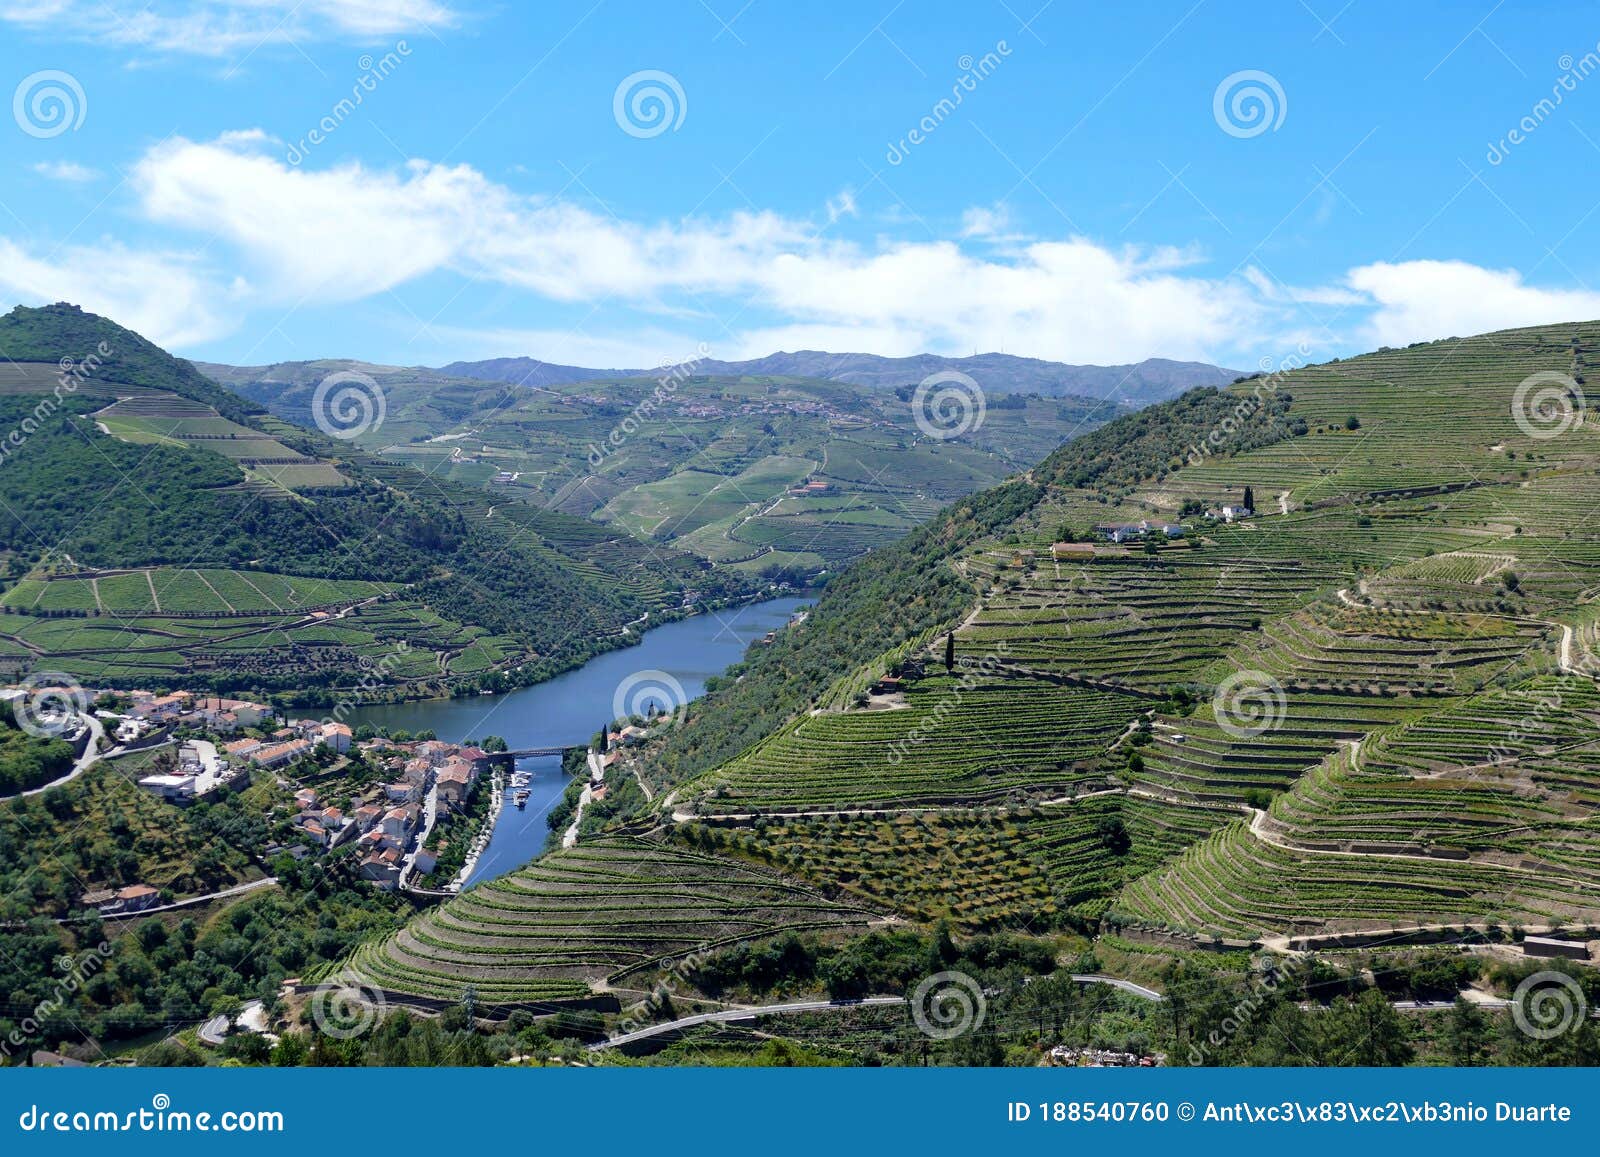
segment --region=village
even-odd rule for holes
[[[137,787],[176,807],[188,807],[205,800],[220,788],[247,789],[255,769],[273,773],[275,788],[293,796],[275,807],[271,817],[281,824],[279,836],[258,851],[264,863],[284,855],[300,860],[352,846],[357,877],[382,891],[404,888],[436,871],[444,847],[462,833],[448,830],[477,800],[480,784],[491,772],[492,754],[477,745],[449,743],[429,738],[404,741],[375,736],[357,741],[349,724],[330,719],[282,718],[272,706],[255,700],[205,696],[181,690],[161,693],[137,690],[110,694],[94,714],[118,743],[108,756],[153,750],[155,770],[136,779]],[[105,915],[124,915],[158,908],[165,899],[156,888],[137,882],[117,891],[97,890],[83,894],[81,902]],[[453,891],[470,871],[470,861],[445,888]]]

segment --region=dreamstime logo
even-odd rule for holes
[[[979,84],[993,74],[1003,60],[1011,55],[1012,49],[1004,39],[997,41],[994,49],[978,58],[963,53],[956,61],[960,74],[950,87],[950,96],[940,98],[899,141],[890,143],[885,158],[891,166],[897,166],[906,160],[913,148],[925,142],[964,102],[967,96],[977,91]]]
[[[46,1024],[56,1017],[103,967],[106,960],[115,953],[112,941],[102,940],[97,946],[78,955],[64,954],[55,959],[55,968],[64,975],[56,983],[50,996],[39,1002],[29,1015],[17,1022],[0,1047],[0,1053],[9,1058],[17,1050],[25,1049],[29,1041],[35,1041]]]
[[[598,470],[606,458],[621,446],[647,422],[651,420],[657,411],[675,396],[680,385],[692,375],[696,367],[710,356],[710,347],[702,341],[693,357],[664,368],[652,393],[640,400],[631,413],[610,431],[602,443],[591,443],[587,460],[591,470]]]
[[[58,672],[37,672],[20,684],[21,696],[14,701],[15,716],[19,727],[27,733],[39,738],[60,738],[74,728],[77,717],[87,712],[89,705],[88,693],[71,676]]]
[[[1213,115],[1218,126],[1229,135],[1243,139],[1253,138],[1270,130],[1275,132],[1283,123],[1287,110],[1286,94],[1278,80],[1267,72],[1252,69],[1235,72],[1224,78],[1215,89],[1213,100]]]
[[[950,1040],[980,1027],[986,1015],[987,1005],[982,989],[973,978],[959,971],[943,971],[925,978],[912,993],[910,1000],[912,1017],[920,1031],[934,1040]]]
[[[686,93],[675,75],[659,70],[649,69],[632,73],[621,81],[614,92],[613,111],[615,122],[628,135],[642,139],[654,138],[669,130],[676,131],[683,124],[687,110]]]
[[[289,146],[285,158],[290,165],[299,166],[314,148],[324,142],[363,105],[367,97],[376,92],[380,84],[395,72],[412,51],[407,41],[402,39],[396,42],[394,49],[375,59],[370,53],[361,55],[357,62],[359,74],[351,86],[349,97],[342,97],[330,109],[299,141]]]
[[[924,378],[915,390],[911,402],[915,423],[925,436],[938,440],[949,440],[977,430],[982,426],[986,412],[986,400],[982,389],[972,377],[958,371],[941,371]]]
[[[311,405],[313,419],[317,427],[327,435],[340,440],[352,440],[381,427],[386,415],[386,399],[380,384],[369,375],[352,371],[339,371],[325,377],[315,390]]]
[[[1284,689],[1276,680],[1263,671],[1250,669],[1236,672],[1220,683],[1214,694],[1212,703],[1215,719],[1222,731],[1236,739],[1250,739],[1275,729],[1282,723],[1287,707]]]
[[[614,694],[612,706],[612,719],[627,719],[636,716],[647,718],[660,714],[672,717],[674,727],[682,721],[680,711],[688,704],[688,695],[680,681],[665,671],[652,669],[631,674],[619,684]]]
[[[1558,59],[1557,64],[1560,74],[1550,87],[1550,97],[1541,97],[1517,123],[1496,142],[1489,142],[1486,158],[1492,166],[1497,166],[1505,161],[1513,149],[1528,140],[1564,103],[1568,95],[1575,93],[1582,82],[1600,70],[1600,44],[1576,60],[1571,53],[1564,53]]]
[[[1512,1015],[1517,1028],[1526,1035],[1536,1040],[1549,1040],[1573,1030],[1587,1013],[1587,1004],[1582,988],[1574,978],[1560,971],[1546,970],[1532,974],[1519,983],[1512,996]]]
[[[1312,352],[1308,344],[1300,343],[1294,353],[1279,359],[1264,355],[1259,361],[1261,373],[1253,377],[1249,395],[1239,397],[1233,409],[1216,424],[1202,441],[1191,444],[1185,455],[1190,465],[1199,464],[1233,439],[1246,424],[1256,417],[1276,399],[1278,388],[1288,374],[1306,365]]]
[[[87,100],[83,87],[73,75],[64,71],[49,69],[34,72],[23,79],[14,92],[13,105],[14,119],[23,132],[35,138],[46,139],[58,136],[69,130],[75,131],[83,124],[87,111]]]
[[[1583,392],[1573,377],[1553,371],[1541,371],[1530,376],[1521,382],[1514,393],[1511,404],[1511,416],[1520,430],[1529,437],[1539,440],[1555,439],[1584,422],[1585,400]]]
[[[381,991],[373,987],[348,980],[320,986],[314,992],[310,1005],[311,1019],[321,1033],[336,1039],[351,1039],[366,1033],[382,1016],[386,1008],[386,1001]]]

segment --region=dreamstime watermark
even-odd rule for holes
[[[1560,971],[1546,970],[1531,974],[1519,983],[1511,998],[1512,1016],[1517,1029],[1527,1036],[1537,1040],[1549,1040],[1574,1030],[1588,1014],[1587,1002],[1582,988],[1576,979]]]
[[[1268,131],[1277,131],[1284,122],[1287,112],[1287,97],[1281,84],[1271,73],[1251,69],[1234,72],[1223,79],[1214,91],[1212,110],[1217,125],[1228,135],[1242,139],[1254,138]]]
[[[1542,695],[1525,717],[1488,749],[1486,763],[1492,766],[1499,766],[1520,759],[1520,748],[1541,733],[1547,738],[1564,706],[1564,699],[1559,689]],[[1595,678],[1600,677],[1594,657],[1586,655],[1576,666],[1576,672]]]
[[[612,720],[626,720],[637,716],[648,719],[660,716],[667,716],[674,727],[681,724],[689,698],[681,682],[668,672],[656,669],[650,669],[631,674],[621,681],[615,690],[612,703]]]
[[[357,663],[362,673],[357,680],[336,702],[330,713],[320,721],[325,724],[344,723],[346,718],[362,704],[362,696],[389,686],[389,676],[410,654],[411,649],[408,640],[397,640],[390,651],[376,660],[368,656],[360,656]]]
[[[1221,730],[1235,739],[1253,739],[1281,726],[1287,710],[1286,694],[1280,683],[1266,672],[1253,669],[1236,671],[1217,686],[1212,699],[1214,717]]]
[[[926,712],[919,716],[919,722],[903,736],[890,744],[887,757],[891,764],[898,765],[907,757],[911,750],[940,728],[949,716],[959,708],[967,692],[975,690],[981,677],[991,674],[1000,668],[1010,645],[1002,639],[992,651],[975,660],[963,655],[957,665],[964,671],[953,690],[944,695]]]
[[[345,97],[336,102],[308,133],[289,146],[284,158],[291,166],[298,166],[306,159],[312,149],[325,142],[364,102],[412,53],[407,40],[397,40],[392,50],[377,58],[365,53],[357,61],[359,74],[352,84],[349,97]]]
[[[274,1110],[225,1110],[221,1112],[172,1110],[170,1095],[158,1092],[151,1099],[150,1106],[122,1112],[103,1110],[56,1110],[33,1103],[18,1116],[18,1127],[25,1132],[94,1133],[285,1132],[284,1113]]]
[[[1236,1035],[1250,1025],[1265,1004],[1284,987],[1286,982],[1292,981],[1301,964],[1300,958],[1288,957],[1280,963],[1276,962],[1264,971],[1253,974],[1250,991],[1231,1008],[1218,1027],[1208,1032],[1204,1040],[1190,1041],[1187,1057],[1188,1064],[1193,1067],[1201,1066]]]
[[[959,371],[948,370],[934,373],[923,379],[916,388],[911,399],[912,414],[916,425],[925,436],[938,440],[950,440],[978,430],[986,417],[986,399],[983,390],[973,378]]]
[[[58,364],[57,381],[50,394],[39,401],[28,415],[0,441],[0,465],[4,464],[40,427],[43,423],[60,411],[65,397],[76,392],[82,383],[92,377],[104,360],[112,355],[113,349],[107,342],[101,341],[94,352],[79,361],[69,357],[62,358]]]
[[[607,457],[619,449],[646,423],[652,419],[658,409],[672,399],[683,382],[692,376],[697,366],[710,357],[710,348],[703,342],[698,346],[694,356],[669,366],[658,378],[655,389],[637,404],[625,419],[612,428],[602,443],[590,445],[587,461],[591,470],[597,470]]]
[[[1511,416],[1522,433],[1537,440],[1549,440],[1560,437],[1584,422],[1586,405],[1583,391],[1574,377],[1553,371],[1540,371],[1524,379],[1514,391],[1510,408]]]
[[[71,74],[62,70],[48,69],[34,72],[23,79],[14,91],[13,114],[18,127],[27,135],[40,139],[49,139],[80,128],[87,115],[87,98],[81,83]]]
[[[923,1034],[934,1040],[950,1040],[980,1029],[986,1015],[987,1003],[982,987],[970,975],[957,971],[943,971],[927,977],[918,984],[909,998],[912,1020]]]
[[[363,1035],[382,1019],[387,1007],[386,1000],[381,990],[346,976],[316,987],[309,1005],[310,1020],[323,1035],[339,1040],[350,1039]]]
[[[14,716],[18,725],[24,732],[37,738],[56,739],[74,733],[80,725],[78,721],[89,709],[89,696],[85,689],[69,675],[58,672],[35,672],[18,685],[19,695],[12,700]]]
[[[314,392],[311,407],[314,423],[324,433],[338,440],[349,441],[380,428],[386,417],[386,399],[383,389],[372,376],[354,371],[338,371],[323,378]]]
[[[1294,353],[1280,359],[1264,356],[1259,360],[1260,373],[1252,379],[1250,393],[1239,398],[1231,412],[1213,426],[1204,439],[1191,445],[1184,453],[1189,465],[1198,465],[1234,439],[1243,427],[1266,408],[1269,394],[1275,396],[1285,376],[1307,364],[1312,351],[1307,343],[1301,342]]]
[[[645,1028],[659,1020],[663,1011],[669,1008],[670,993],[664,982],[655,987],[645,998],[629,1006],[627,1014],[619,1023],[614,1037],[622,1037]],[[670,974],[687,983],[693,983],[693,974],[707,958],[707,953],[696,950],[672,962],[669,968]]]
[[[1561,73],[1551,86],[1551,95],[1536,102],[1524,116],[1497,141],[1490,142],[1485,156],[1490,166],[1498,166],[1506,160],[1513,149],[1528,140],[1564,102],[1567,96],[1575,92],[1581,83],[1600,69],[1600,44],[1577,60],[1570,54],[1562,54],[1556,62]]]
[[[618,127],[630,136],[640,139],[654,138],[670,130],[675,132],[682,126],[687,114],[687,100],[685,91],[676,77],[664,71],[647,68],[630,74],[619,83],[613,94],[613,115]]]
[[[958,58],[957,64],[960,74],[952,84],[950,97],[941,97],[923,117],[898,141],[889,143],[885,160],[894,167],[905,161],[913,148],[925,142],[963,103],[967,95],[976,91],[980,83],[989,77],[1013,51],[1004,39],[996,42],[994,49],[975,59],[971,54],[964,54]]]
[[[16,1049],[25,1049],[51,1018],[61,1011],[92,977],[102,970],[105,962],[114,952],[114,943],[103,939],[98,945],[77,955],[64,954],[56,960],[57,970],[64,974],[56,983],[50,995],[36,1005],[28,1016],[15,1024],[0,1047],[0,1053],[9,1058]]]

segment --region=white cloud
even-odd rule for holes
[[[841,219],[847,217],[855,217],[859,214],[855,192],[849,188],[845,188],[834,198],[830,198],[826,204],[826,215],[828,224],[832,225]]]
[[[500,283],[560,302],[617,302],[659,313],[682,312],[686,301],[712,315],[698,326],[717,336],[723,324],[760,325],[746,310],[767,311],[802,333],[860,333],[880,347],[956,352],[1000,348],[1083,361],[1124,361],[1158,352],[1177,357],[1210,357],[1261,322],[1257,298],[1243,281],[1215,282],[1189,272],[1197,255],[1178,248],[1108,249],[1084,238],[1033,243],[1003,257],[976,258],[953,242],[859,244],[820,238],[814,224],[767,213],[738,213],[720,220],[644,224],[621,222],[573,204],[521,196],[466,165],[446,166],[417,161],[396,170],[350,164],[325,169],[295,168],[265,151],[260,137],[204,143],[175,139],[150,150],[132,170],[143,213],[162,225],[214,235],[234,245],[262,291],[282,300],[333,303],[371,296],[441,269]]]
[[[41,256],[8,239],[0,238],[0,295],[13,304],[42,304],[64,300],[104,315],[165,347],[183,347],[213,340],[230,332],[236,325],[237,299],[246,293],[241,285],[227,286],[218,283],[188,257],[175,253],[135,251],[111,242],[69,247]]]
[[[181,53],[215,57],[250,51],[268,44],[285,44],[327,39],[368,40],[431,28],[452,27],[459,23],[459,13],[439,0],[15,0],[0,5],[0,20],[51,35],[166,53]]]
[[[981,240],[1010,241],[1023,239],[1016,231],[1010,209],[1001,203],[990,207],[976,206],[965,209],[962,218],[961,237]]]
[[[37,163],[32,166],[34,171],[50,179],[68,183],[88,183],[100,177],[99,170],[71,161],[47,161]]]
[[[1364,265],[1310,286],[1286,286],[1254,267],[1225,277],[1208,274],[1204,255],[1184,247],[1108,246],[1086,237],[988,242],[1013,224],[995,207],[973,209],[964,217],[963,240],[841,240],[821,221],[748,211],[708,220],[625,222],[571,202],[522,195],[469,166],[414,161],[398,167],[289,165],[275,140],[255,129],[203,143],[174,138],[147,151],[129,171],[136,207],[165,244],[153,254],[112,248],[4,269],[0,284],[37,297],[76,299],[182,346],[213,338],[241,321],[246,309],[295,309],[360,301],[442,273],[498,286],[540,313],[536,324],[487,330],[433,326],[423,335],[450,358],[514,352],[572,364],[634,366],[677,360],[703,341],[729,360],[799,347],[903,355],[924,351],[956,355],[997,350],[1076,363],[1122,363],[1157,355],[1245,366],[1311,332],[1318,355],[1600,314],[1600,294],[1528,286],[1517,272],[1435,260]],[[552,304],[579,306],[572,332],[547,321]],[[238,269],[249,291],[228,284],[221,269]],[[176,237],[206,262],[175,257]]]
[[[1501,329],[1600,318],[1600,291],[1545,289],[1528,285],[1515,269],[1494,270],[1460,261],[1421,260],[1394,264],[1376,263],[1353,269],[1348,276],[1349,285],[1369,297],[1376,307],[1364,329],[1372,344],[1396,345]]]

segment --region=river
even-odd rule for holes
[[[785,597],[699,615],[645,632],[638,646],[609,652],[550,680],[501,695],[435,700],[360,708],[347,720],[353,727],[363,723],[412,732],[431,730],[441,739],[452,743],[499,734],[511,749],[587,744],[609,718],[620,687],[630,705],[641,711],[677,695],[677,688],[656,676],[662,672],[674,679],[687,700],[701,696],[707,679],[741,659],[751,642],[784,625],[807,598]],[[519,868],[544,851],[549,832],[546,817],[571,781],[562,774],[559,756],[518,759],[516,767],[532,776],[526,808],[516,809],[509,789],[490,842],[467,881],[468,887]]]

